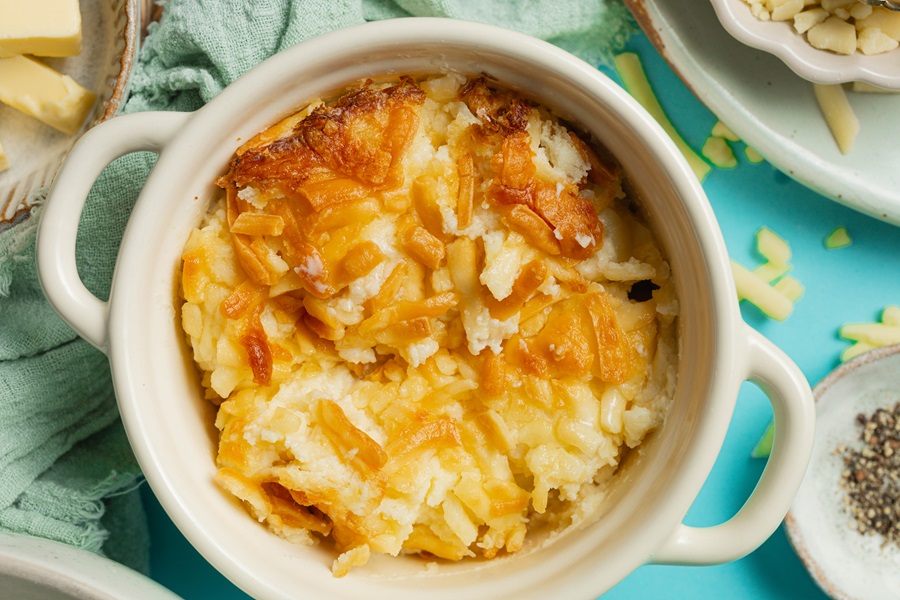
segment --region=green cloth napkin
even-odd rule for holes
[[[140,482],[140,472],[119,421],[106,358],[79,338],[56,315],[43,298],[35,271],[34,243],[38,209],[21,224],[0,233],[0,528],[59,540],[100,553],[146,572],[148,561],[146,524],[135,489]],[[543,38],[595,64],[607,63],[635,29],[620,0],[521,0],[516,2],[471,0],[169,0],[160,23],[151,26],[134,71],[130,97],[123,112],[154,110],[195,110],[210,100],[237,77],[277,52],[318,34],[368,21],[403,16],[439,16],[497,24]],[[136,153],[117,160],[99,177],[84,209],[77,242],[77,262],[84,284],[99,297],[107,299],[118,246],[131,208],[156,158],[153,154]]]

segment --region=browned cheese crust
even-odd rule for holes
[[[218,183],[225,195],[184,250],[182,319],[209,398],[220,404],[219,481],[275,532],[300,544],[330,536],[341,553],[333,569],[338,576],[367,561],[369,553],[417,552],[452,560],[521,549],[529,522],[546,512],[565,527],[628,451],[661,422],[673,384],[675,302],[666,262],[621,187],[621,170],[539,106],[483,77],[468,79],[450,75],[432,80],[363,85],[331,103],[314,105],[264,131],[240,148]],[[646,303],[628,300],[630,285],[651,278],[661,289]]]

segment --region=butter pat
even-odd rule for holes
[[[3,149],[2,144],[0,144],[0,172],[7,170],[9,167],[9,162],[8,158]]]
[[[21,56],[0,59],[0,101],[5,103],[67,134],[76,134],[80,129],[87,114],[96,100],[96,95],[81,86],[69,77],[61,74],[36,60]]]
[[[0,57],[8,57],[23,54],[59,57],[76,55],[80,53],[82,40],[80,11],[78,0],[0,0]]]

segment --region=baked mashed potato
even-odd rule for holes
[[[583,519],[626,453],[662,423],[675,386],[677,308],[669,267],[632,198],[623,191],[620,171],[544,109],[482,77],[471,79],[453,73],[419,81],[407,77],[389,84],[367,83],[330,103],[316,102],[241,146],[218,184],[225,191],[183,249],[183,323],[208,398],[218,404],[217,482],[279,536],[304,545],[330,538],[337,550],[332,572],[340,577],[375,553],[415,553],[452,560],[521,550],[531,527],[563,528]]]

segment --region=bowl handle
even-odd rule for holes
[[[94,182],[104,168],[115,159],[135,151],[160,151],[176,133],[182,129],[191,113],[165,112],[147,112],[120,116],[95,126],[82,136],[74,146],[59,171],[41,213],[36,244],[38,269],[41,285],[49,301],[65,322],[87,341],[105,353],[107,349],[107,328],[108,306],[89,291],[79,277],[76,265],[76,237],[81,214],[88,195]]]
[[[768,397],[774,409],[775,432],[772,453],[757,485],[746,502],[736,515],[724,523],[709,527],[692,527],[680,524],[669,538],[654,554],[650,561],[654,564],[697,565],[718,564],[738,559],[758,548],[777,528],[786,514],[803,478],[811,454],[814,434],[815,414],[813,397],[807,381],[796,365],[778,348],[746,324],[748,332],[748,372],[746,378],[758,384]]]

